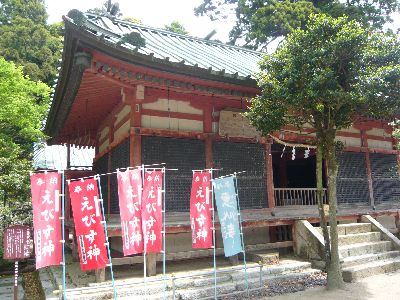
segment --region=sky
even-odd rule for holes
[[[191,35],[199,37],[204,37],[213,30],[217,30],[217,34],[212,38],[217,39],[225,42],[228,41],[228,34],[230,29],[234,25],[233,21],[217,22],[213,22],[207,17],[196,17],[193,11],[195,7],[202,3],[202,0],[118,0],[121,11],[125,17],[130,16],[141,20],[144,25],[161,28],[173,21],[179,21]],[[48,23],[58,22],[62,20],[62,15],[66,15],[71,9],[77,9],[83,12],[91,8],[101,7],[105,0],[45,0],[49,17]]]
[[[234,20],[212,21],[207,17],[196,17],[194,14],[194,8],[203,2],[203,0],[118,0],[121,11],[125,17],[129,16],[141,20],[144,25],[161,28],[173,21],[179,21],[191,35],[202,38],[208,35],[214,29],[218,32],[212,37],[224,42],[228,41],[229,30],[234,26]],[[105,0],[45,0],[49,17],[48,23],[58,22],[62,20],[62,15],[66,15],[71,9],[77,9],[84,12],[91,8],[101,7]],[[395,23],[387,26],[394,29],[400,28],[400,14],[398,13],[392,16]]]

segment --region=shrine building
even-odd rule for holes
[[[315,136],[314,128],[288,126],[266,137],[256,131],[242,114],[253,97],[261,92],[255,79],[262,53],[251,50],[107,17],[72,10],[64,19],[65,27],[64,48],[54,95],[44,130],[50,138],[49,144],[70,144],[79,147],[95,147],[95,154],[92,171],[66,171],[68,178],[75,178],[84,175],[110,173],[119,168],[165,163],[167,168],[179,170],[166,172],[166,204],[167,260],[177,260],[211,255],[211,250],[192,250],[191,245],[191,229],[189,219],[189,204],[192,170],[214,168],[213,177],[244,171],[237,179],[246,245],[268,245],[269,249],[289,249],[295,246],[294,225],[296,220],[308,220],[311,224],[320,222],[316,205],[315,151],[309,148]],[[338,222],[356,221],[366,214],[376,217],[389,216],[399,224],[400,186],[398,163],[399,155],[387,121],[359,117],[350,128],[338,131],[336,139],[344,143],[344,150],[338,157],[339,168],[337,182]],[[141,256],[123,257],[119,213],[117,179],[115,174],[100,177],[114,265],[144,262]],[[66,224],[72,234],[74,227],[70,209],[67,209]],[[217,232],[217,249],[222,241]],[[65,202],[70,207],[68,194]]]

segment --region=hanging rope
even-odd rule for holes
[[[269,136],[276,142],[285,146],[296,148],[296,147],[307,148],[316,149],[317,147],[318,146],[305,144],[294,143],[290,143],[283,141],[276,137],[270,134]]]

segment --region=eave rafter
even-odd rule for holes
[[[244,91],[243,87],[239,87],[236,89],[232,86],[225,85],[219,84],[219,87],[214,83],[209,84],[187,77],[176,78],[176,75],[163,72],[159,72],[159,74],[133,66],[129,67],[123,67],[98,58],[94,55],[90,70],[89,71],[115,83],[120,85],[122,87],[132,88],[138,85],[143,85],[151,87],[163,88],[185,93],[196,93],[200,95],[215,95],[232,99],[237,98],[237,99],[250,98],[254,97],[259,91],[257,88],[246,88]]]

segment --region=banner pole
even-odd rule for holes
[[[217,299],[217,280],[216,261],[216,243],[215,224],[215,214],[214,195],[214,191],[212,182],[213,178],[213,169],[209,170],[211,179],[211,193],[212,213],[212,220],[213,248],[213,257],[214,277],[214,299]]]
[[[13,290],[14,300],[18,300],[18,260],[15,260],[14,265],[15,269],[14,276],[14,285]]]
[[[146,254],[147,248],[145,240],[145,237],[143,237],[144,243],[143,261],[144,265],[144,272],[143,277],[144,281],[145,299],[147,299],[147,289],[146,284],[147,278],[147,269]],[[142,193],[143,195],[144,179],[145,175],[145,171],[144,164],[141,165],[142,175]],[[142,224],[142,229],[143,227],[143,222]],[[142,200],[143,202],[143,199]],[[143,232],[143,229],[142,230]]]
[[[62,220],[62,248],[62,255],[63,263],[62,261],[63,275],[63,296],[64,300],[66,300],[66,268],[65,247],[65,198],[65,171],[61,171],[62,175],[62,197],[61,199],[62,203],[61,207],[62,211],[62,216],[61,220]],[[69,238],[69,237],[70,236],[66,237]]]
[[[165,183],[166,178],[166,174],[165,167],[162,169],[163,175],[163,206],[162,210],[163,214],[163,276],[164,286],[163,299],[166,299],[166,290],[167,286],[166,275],[166,223],[165,225],[166,219],[166,189],[165,191],[166,185],[166,181]]]
[[[247,293],[248,298],[249,296],[249,291],[248,278],[247,269],[246,258],[244,241],[244,237],[243,233],[242,222],[240,206],[240,201],[238,193],[237,177],[237,173],[235,171],[234,175],[235,183],[235,190],[237,202],[238,212],[240,227],[241,244],[242,244],[243,257],[245,273],[246,287]]]
[[[97,179],[99,191],[99,195],[102,200],[99,202],[101,202],[102,212],[103,226],[104,224],[105,240],[108,254],[110,271],[111,272],[111,276],[113,291],[114,300],[117,298],[115,284],[113,269],[112,264],[112,260],[110,250],[109,242],[108,238],[107,223],[105,217],[104,211],[104,207],[102,193],[100,178],[100,176],[97,176]]]

